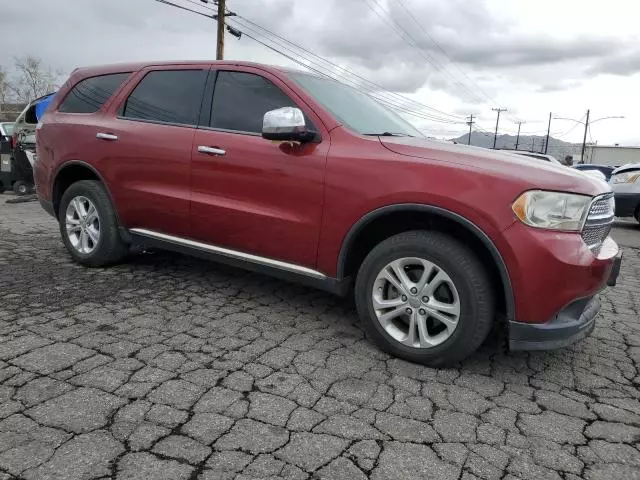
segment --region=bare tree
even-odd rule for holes
[[[0,65],[0,116],[5,109],[8,101],[9,93],[8,76],[6,71],[3,66]]]
[[[44,66],[40,58],[32,56],[27,56],[14,59],[14,66],[17,76],[11,81],[7,82],[9,92],[18,102],[27,103],[34,99],[55,91],[57,76],[50,67]]]

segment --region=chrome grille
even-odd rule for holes
[[[582,238],[596,256],[600,251],[602,244],[609,234],[613,225],[615,212],[615,202],[613,193],[600,196],[594,199],[590,207],[589,212],[582,231]]]

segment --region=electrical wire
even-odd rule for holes
[[[268,44],[264,41],[257,38],[259,32],[245,25],[241,26],[235,19],[231,21],[227,21],[227,23],[248,37],[275,52],[281,54],[295,63],[316,73],[333,80],[339,81],[353,87],[361,88],[361,85],[354,85],[343,78],[338,78],[320,69],[323,67],[307,57],[300,56],[309,63],[305,63],[298,58],[292,56],[273,46],[273,44],[294,54],[300,55],[299,53],[275,41],[268,39],[272,44]],[[455,124],[463,123],[457,121],[441,118],[400,105],[387,99],[376,96],[377,92],[367,91],[370,95],[375,97],[379,102],[399,112],[414,116],[420,118],[440,123]],[[248,29],[253,35],[246,33]]]
[[[212,16],[210,16],[202,12],[188,8],[178,4],[171,2],[167,0],[154,0],[157,2],[171,6],[187,11],[191,12],[210,19],[215,18]]]
[[[288,44],[312,57],[316,60],[310,59],[297,51],[295,53],[320,68],[328,68],[325,66],[321,66],[319,62],[324,63],[334,69],[339,70],[347,74],[356,78],[369,86],[368,90],[371,95],[376,97],[376,99],[387,104],[392,104],[396,108],[408,111],[410,108],[412,114],[422,109],[425,109],[433,111],[440,115],[456,120],[457,123],[464,123],[464,118],[457,115],[453,115],[420,103],[409,98],[396,93],[387,91],[381,86],[355,73],[320,56],[301,46],[294,43],[280,35],[238,14],[233,20],[247,23],[254,27],[253,31],[255,35],[259,34],[263,37],[273,36],[279,40]],[[293,54],[295,52],[291,49],[272,39],[267,40],[277,44],[280,48],[284,48]],[[332,71],[333,75],[337,75],[343,81],[347,81],[344,76]],[[430,118],[431,120],[445,122],[444,118]],[[201,6],[211,11],[215,10],[209,7]],[[357,82],[356,87],[363,88],[363,86]],[[431,117],[435,114],[422,113]],[[413,108],[411,108],[404,103],[412,104]],[[246,24],[242,28],[248,28]],[[262,30],[259,33],[256,28]],[[401,105],[396,104],[401,101]],[[350,79],[351,83],[355,82]]]
[[[490,102],[495,104],[496,102],[475,82],[457,65],[446,51],[436,40],[420,22],[416,19],[414,15],[406,5],[404,0],[396,0],[397,2],[409,17],[422,31],[438,49],[450,62],[470,83],[474,85],[483,96]]]
[[[378,0],[363,0],[370,10],[374,12],[382,21],[388,25],[409,45],[417,50],[420,55],[438,71],[448,78],[459,87],[466,90],[474,100],[482,103],[485,101],[472,90],[454,77],[430,55],[426,51],[413,36],[406,31],[397,21],[392,18],[387,10],[380,4]],[[370,1],[382,11],[384,15],[379,12],[370,2]]]
[[[334,69],[340,70],[356,78],[369,86],[368,92],[378,100],[394,108],[405,111],[405,113],[414,114],[418,113],[422,109],[427,109],[450,118],[458,123],[464,123],[463,117],[450,114],[420,103],[407,97],[398,94],[394,92],[387,91],[381,86],[302,47],[256,23],[240,15],[236,15],[233,21],[238,21],[245,22],[256,28],[251,29],[255,35],[260,35],[264,37],[272,36],[313,57],[318,61],[310,59],[299,52],[291,49],[272,39],[267,39],[270,41],[292,53],[300,56],[320,68],[328,68],[317,63],[321,62],[331,66]],[[437,121],[444,123],[453,123],[450,119],[439,118],[434,114],[426,113],[422,112],[420,116],[424,115],[428,116],[430,120]],[[358,88],[363,88],[363,85],[350,79],[346,80],[344,76],[338,73],[332,72],[333,74],[338,76],[344,82],[349,82],[350,85]],[[198,5],[212,12],[216,10],[207,6]],[[403,104],[405,103],[413,104],[413,108]],[[266,35],[256,30],[257,29],[266,32]],[[245,28],[251,28],[246,25],[241,25]],[[187,0],[193,3],[195,0]],[[306,69],[309,65],[303,65]],[[285,57],[291,59],[289,55]],[[336,79],[334,75],[332,78]]]

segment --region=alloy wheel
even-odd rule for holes
[[[96,248],[100,239],[100,219],[99,214],[93,202],[86,197],[82,196],[75,196],[70,202],[66,210],[66,216],[65,221],[67,236],[72,246],[79,252],[83,254],[91,254]]]
[[[460,301],[458,291],[450,276],[439,266],[425,259],[413,257],[405,257],[390,262],[379,272],[373,284],[372,304],[378,321],[387,334],[397,341],[409,347],[423,349],[435,347],[448,339],[457,328],[460,315]]]

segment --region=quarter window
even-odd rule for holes
[[[222,71],[218,73],[214,91],[210,127],[219,129],[253,133],[261,133],[264,114],[268,111],[287,106],[296,106],[292,100],[270,81],[260,75],[242,72]]]
[[[153,71],[147,74],[130,95],[125,104],[122,111],[122,116],[126,118],[177,124],[192,125],[197,125],[199,116],[203,93],[208,72],[204,70],[167,70],[165,71]]]
[[[75,87],[73,87],[59,107],[57,111],[65,113],[92,113],[96,112],[102,107],[129,76],[131,73],[118,73],[88,78],[79,82]]]

